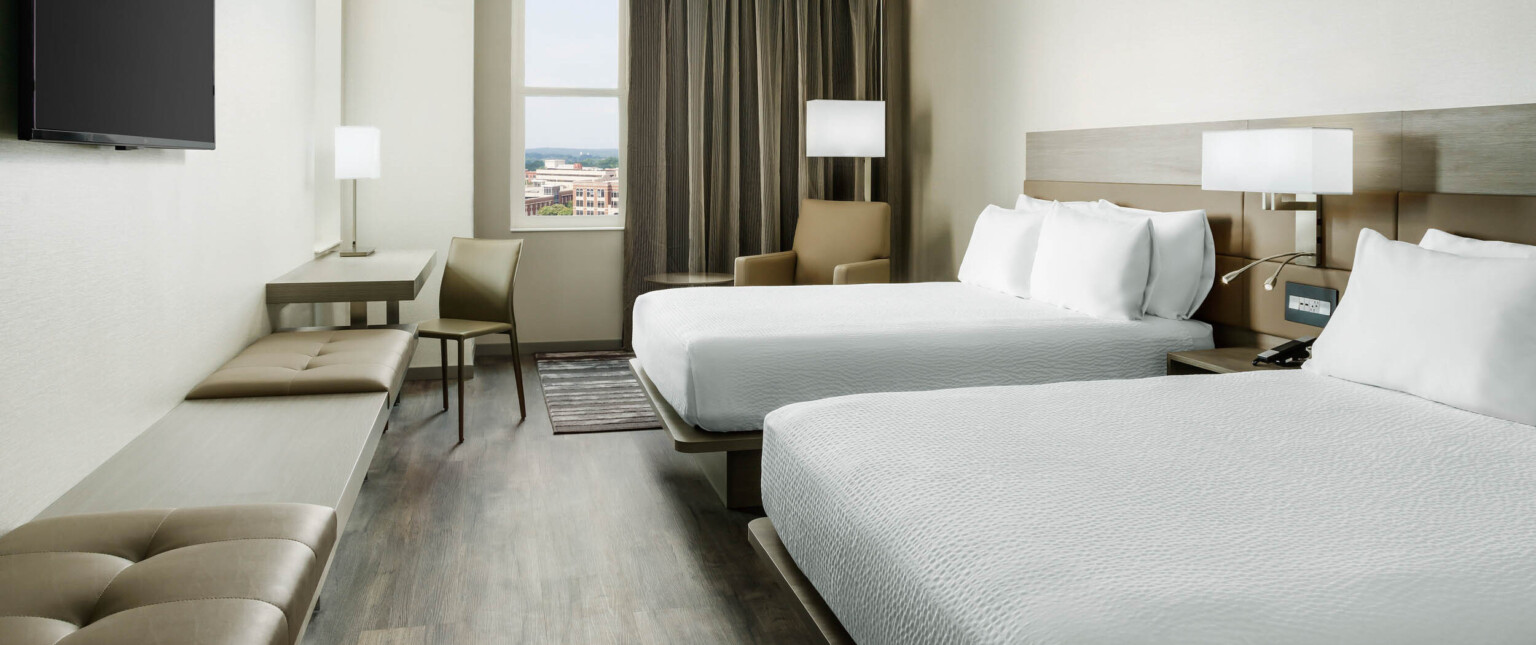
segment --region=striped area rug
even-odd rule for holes
[[[620,351],[568,352],[535,354],[535,358],[554,434],[564,434],[657,429],[662,427],[628,363],[634,354]]]

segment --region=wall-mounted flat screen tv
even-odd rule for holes
[[[214,149],[215,140],[214,67],[215,44],[214,25],[215,0],[23,0],[19,136],[25,140],[136,147]]]

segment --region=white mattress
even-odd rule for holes
[[[1211,327],[1203,322],[1148,318],[1142,321],[1101,320],[1064,309],[961,283],[673,289],[645,294],[636,301],[633,317],[633,345],[639,362],[664,397],[688,423],[713,431],[758,430],[768,412],[787,404],[847,394],[1157,376],[1165,373],[1166,352],[1211,348]]]
[[[762,470],[764,506],[792,556],[858,643],[1188,644],[1193,643],[1536,643],[1536,427],[1498,420],[1398,393],[1310,374],[1291,372],[866,395],[792,405],[767,417]]]

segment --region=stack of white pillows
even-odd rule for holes
[[[1415,395],[1468,411],[1536,426],[1536,246],[1477,240],[1430,229],[1419,245],[1391,240],[1368,228],[1361,233],[1346,295],[1314,346],[1306,371]],[[1108,319],[1138,320],[1148,315],[1171,319],[1190,319],[1214,285],[1214,241],[1203,210],[1163,213],[1121,207],[1108,202],[1055,202],[1020,195],[1014,209],[989,206],[978,220],[958,276],[962,282]]]
[[[1191,318],[1210,292],[1215,276],[1215,244],[1204,210],[1162,213],[1121,207],[1109,202],[1056,202],[1020,195],[1013,210],[989,205],[978,220],[958,274],[961,282],[1067,308],[1100,318],[1138,321],[1147,315],[1178,320]]]

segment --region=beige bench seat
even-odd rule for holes
[[[414,335],[407,330],[374,328],[278,332],[256,341],[193,389],[185,398],[200,399],[371,392],[390,392],[396,394],[413,349]]]
[[[0,642],[9,645],[86,645],[110,643],[153,643],[159,645],[294,645],[300,636],[337,535],[336,517],[331,508],[300,504],[255,504],[168,510],[147,510],[53,517],[28,523],[0,538]]]

